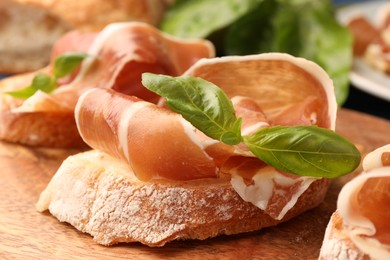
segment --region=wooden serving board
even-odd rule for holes
[[[78,152],[74,150],[32,149],[17,145],[0,142],[0,259],[161,259],[168,258],[191,259],[291,259],[317,259],[326,226],[330,216],[335,209],[337,196],[342,185],[358,171],[348,176],[335,180],[332,184],[325,200],[319,207],[278,226],[251,233],[232,236],[223,236],[203,241],[186,241],[172,242],[161,248],[149,248],[138,243],[125,244],[109,247],[101,246],[95,243],[91,237],[78,231],[68,224],[60,222],[48,213],[40,213],[35,210],[35,204],[39,195],[63,160],[71,154]],[[385,120],[349,110],[340,110],[338,116],[337,131],[355,143],[364,154],[378,147],[390,142],[390,121]]]

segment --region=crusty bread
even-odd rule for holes
[[[205,239],[223,234],[234,234],[258,230],[270,226],[276,225],[320,204],[323,200],[329,185],[329,180],[323,179],[314,182],[299,199],[296,205],[279,221],[274,219],[252,204],[243,201],[231,185],[229,176],[215,179],[206,179],[183,182],[166,181],[142,182],[135,177],[129,166],[106,154],[96,150],[92,150],[72,156],[65,160],[60,168],[41,195],[37,204],[37,210],[42,211],[49,210],[51,214],[61,221],[69,223],[81,231],[91,234],[97,242],[104,245],[110,245],[122,242],[132,242],[137,241],[150,246],[161,246],[170,241],[180,239]]]
[[[49,111],[27,112],[19,112],[15,113],[11,111],[4,111],[0,113],[0,139],[10,142],[23,144],[29,146],[60,148],[69,148],[82,147],[86,145],[79,135],[72,112],[63,111],[47,112]]]
[[[140,21],[155,25],[161,17],[167,5],[167,0],[106,0],[97,2],[94,0],[0,0],[0,74],[9,73],[17,73],[36,70],[48,64],[49,60],[51,47],[61,35],[68,31],[73,29],[84,30],[99,30],[110,23],[121,21]]]
[[[357,260],[370,259],[370,257],[364,253],[355,245],[344,231],[343,228],[343,221],[341,217],[336,210],[331,217],[325,233],[323,244],[321,250],[319,259],[326,260],[337,260],[352,259]]]
[[[0,95],[0,139],[6,141],[30,146],[41,147],[64,148],[73,148],[86,146],[78,132],[75,122],[73,110],[61,110],[57,109],[40,111],[19,111],[14,109],[18,107],[20,101],[7,95]],[[11,91],[29,85],[35,73],[27,73],[13,76],[0,81],[0,91]]]

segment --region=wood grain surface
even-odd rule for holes
[[[69,155],[79,152],[74,150],[33,149],[17,145],[0,142],[0,259],[174,259],[301,259],[317,259],[323,236],[329,217],[335,209],[337,196],[342,185],[357,173],[360,169],[354,173],[334,181],[331,186],[324,202],[318,207],[276,227],[267,228],[257,232],[232,236],[223,236],[203,241],[179,241],[171,243],[161,248],[149,248],[138,243],[125,244],[109,247],[97,245],[88,234],[81,233],[68,224],[60,222],[48,213],[41,214],[35,210],[35,204],[39,195],[63,160]],[[355,143],[363,154],[390,142],[390,121],[349,110],[340,110],[338,116],[337,131]]]

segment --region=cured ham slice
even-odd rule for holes
[[[90,57],[84,61],[78,73],[73,80],[64,85],[66,91],[59,88],[50,95],[57,99],[59,103],[63,103],[62,97],[65,92],[75,92],[74,96],[77,97],[86,90],[93,87],[114,89],[119,92],[140,97],[145,100],[157,102],[158,97],[149,91],[141,85],[141,74],[145,72],[162,73],[168,75],[176,76],[182,73],[195,62],[201,58],[206,58],[214,56],[214,47],[206,40],[183,40],[166,35],[149,25],[138,22],[130,22],[128,23],[117,23],[109,25],[97,35],[90,33],[80,33],[74,32],[65,36],[54,48],[52,61],[56,54],[61,54],[67,51],[82,51],[86,49]],[[66,101],[71,103],[63,106],[75,107],[76,99]],[[43,107],[38,104],[40,99],[35,99],[36,107]],[[75,44],[74,41],[81,42],[80,46]],[[35,106],[29,105],[31,109]],[[73,50],[74,45],[78,46]]]
[[[309,100],[317,100],[304,114],[310,118],[305,122],[312,122],[321,127],[335,129],[335,123],[337,106],[335,102],[333,84],[328,75],[316,64],[304,59],[294,57],[287,54],[275,53],[269,53],[260,55],[237,56],[208,59],[203,59],[191,66],[185,73],[185,75],[199,77],[209,81],[220,87],[231,98],[235,96],[243,96],[253,98],[270,122],[276,117],[283,118],[281,114],[283,110],[291,110],[289,116],[293,116],[291,111],[296,111],[295,118],[299,118],[304,109],[291,109],[291,105],[298,105]],[[282,124],[278,121],[274,120],[274,125]]]
[[[107,153],[129,164],[138,178],[145,181],[155,178],[190,181],[201,178],[217,178],[226,174],[231,176],[231,184],[241,197],[259,207],[275,219],[281,220],[294,205],[300,197],[317,178],[301,177],[278,171],[256,158],[242,145],[230,146],[211,139],[198,132],[191,124],[174,112],[134,97],[124,96],[111,91],[100,89],[93,89],[80,96],[75,112],[75,116],[79,131],[85,142],[94,148]],[[305,125],[317,124],[322,127],[334,129],[336,108],[332,82],[323,70],[312,62],[283,54],[272,53],[242,57],[230,57],[201,60],[193,65],[185,74],[204,78],[219,86],[231,97],[238,116],[243,118],[243,134],[251,133],[261,128],[282,123],[283,114],[290,118],[289,125],[296,119],[296,124]],[[298,88],[303,91],[301,96],[295,92]],[[300,114],[295,117],[293,112]],[[268,98],[273,97],[272,103]]]
[[[111,90],[99,89],[93,89],[82,95],[75,110],[76,120],[82,138],[92,147],[108,153],[129,163],[132,167],[137,177],[144,181],[161,177],[173,180],[183,180],[213,177],[217,176],[215,163],[199,145],[192,139],[194,135],[193,127],[178,114],[131,96],[122,95]]]
[[[350,238],[360,250],[374,259],[389,259],[390,255],[390,227],[389,223],[390,215],[390,211],[386,209],[390,203],[390,164],[388,160],[390,153],[390,144],[378,149],[366,156],[363,162],[363,166],[364,172],[360,175],[345,185],[339,195],[337,206],[338,211],[343,220],[343,226]]]
[[[34,76],[38,73],[50,74],[55,58],[66,52],[87,52],[89,55],[74,73],[58,81],[60,86],[50,94],[39,91],[26,100],[17,99],[5,94],[0,94],[0,139],[35,146],[62,147],[73,147],[85,145],[77,132],[73,116],[76,103],[81,94],[91,88],[104,88],[139,97],[148,101],[155,102],[159,98],[141,85],[141,73],[146,72],[162,73],[170,75],[179,75],[200,58],[208,58],[214,56],[214,49],[210,42],[203,40],[183,40],[166,35],[149,25],[137,22],[111,24],[99,33],[70,32],[57,42],[52,53],[52,64],[37,72],[10,77],[0,82],[0,90],[5,91],[14,91],[30,85]],[[61,140],[55,140],[57,136],[62,136]]]

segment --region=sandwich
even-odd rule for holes
[[[357,177],[348,182],[342,189],[339,195],[337,203],[337,209],[332,216],[327,227],[320,253],[320,259],[390,259],[390,234],[389,223],[390,215],[387,209],[390,198],[390,145],[388,144],[373,151],[366,156],[363,161],[363,172]]]
[[[54,43],[64,34],[72,30],[91,31],[100,31],[108,24],[116,22],[138,21],[147,23],[151,25],[157,25],[169,3],[168,1],[160,0],[122,0],[118,1],[108,0],[102,1],[97,4],[95,0],[85,0],[81,1],[69,0],[2,0],[0,3],[0,14],[1,18],[0,35],[0,74],[12,74],[38,70],[48,64],[50,56],[50,51]]]
[[[376,12],[375,17],[376,19],[371,21],[366,17],[359,15],[354,16],[348,23],[348,27],[352,33],[354,38],[354,55],[361,58],[373,68],[386,74],[390,74],[390,61],[389,57],[390,49],[390,4],[386,3],[381,6]]]
[[[6,78],[0,81],[0,140],[32,146],[67,148],[86,146],[78,133],[74,119],[74,108],[79,96],[85,91],[92,87],[103,88],[109,88],[125,94],[137,96],[151,102],[157,102],[157,95],[141,87],[141,76],[142,72],[162,73],[174,76],[180,75],[199,59],[213,57],[215,51],[211,43],[205,40],[182,40],[162,33],[148,24],[139,22],[112,23],[98,33],[91,32],[73,31],[66,34],[53,46],[51,64],[35,72],[21,74]]]
[[[93,149],[67,158],[42,192],[36,205],[37,210],[41,212],[48,211],[60,221],[69,223],[79,231],[90,234],[98,244],[111,245],[124,242],[139,242],[151,247],[162,246],[173,240],[194,239],[202,240],[224,234],[228,235],[254,231],[281,223],[319,205],[323,200],[330,183],[330,179],[352,171],[359,165],[360,155],[355,146],[342,137],[334,133],[337,107],[332,82],[324,70],[311,61],[279,53],[200,59],[180,76],[176,77],[143,72],[141,85],[161,97],[155,105],[136,96],[125,95],[109,89],[93,88],[83,93],[78,100],[75,111],[75,120],[81,137]]]

